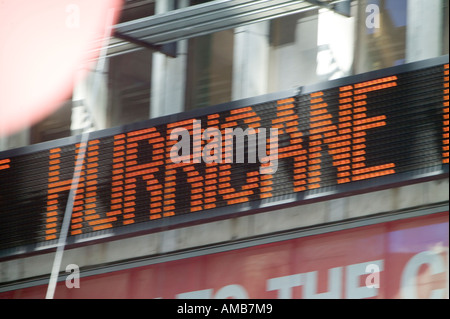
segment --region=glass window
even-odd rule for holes
[[[443,47],[442,54],[444,55],[449,54],[449,0],[444,0],[443,9],[444,18],[443,19]]]
[[[359,18],[357,31],[356,60],[355,68],[356,74],[403,64],[406,62],[407,50],[407,42],[408,0],[359,0],[358,14]]]
[[[319,81],[317,74],[317,58],[318,48],[317,44],[318,24],[318,10],[312,10],[302,13],[288,16],[272,20],[271,23],[269,41],[270,42],[268,87],[270,92],[276,92],[304,85],[315,83]]]
[[[121,23],[150,16],[154,14],[155,0],[126,0],[122,8],[119,23]]]
[[[408,1],[404,0],[360,0],[358,11],[357,45],[356,52],[357,62],[355,66],[356,72],[360,73],[394,66],[409,62],[432,58],[448,53],[448,0],[427,1],[423,0]],[[379,13],[379,17],[375,18],[375,12],[369,6],[376,9]],[[378,19],[378,23],[374,23],[374,19]]]
[[[151,85],[151,80],[152,52],[146,49],[109,58],[109,85],[109,99],[109,108],[110,126],[115,126],[128,124],[149,118]]]
[[[71,134],[71,122],[72,106],[72,102],[71,98],[64,103],[54,112],[48,116],[44,119],[32,126],[30,130],[30,144],[34,144],[70,136]]]
[[[315,9],[271,21],[270,46],[269,90],[273,92],[285,90],[348,76],[353,73],[354,53],[354,36],[355,20],[353,16],[349,18],[325,9]]]
[[[186,85],[186,109],[191,109],[228,102],[232,99],[233,50],[234,42],[234,33],[232,29],[194,38],[188,40],[188,53]]]

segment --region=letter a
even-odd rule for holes
[[[369,13],[366,19],[366,27],[369,29],[380,28],[380,10],[377,4],[369,4],[366,8],[366,13]]]
[[[380,286],[380,269],[378,265],[375,264],[371,264],[366,266],[366,273],[371,273],[366,277],[365,284],[367,288],[376,288],[378,289]]]
[[[80,288],[80,281],[79,268],[77,265],[73,264],[69,264],[66,268],[66,272],[69,273],[71,273],[67,276],[66,281],[66,287],[70,289],[75,288]]]
[[[172,162],[177,164],[181,162],[186,163],[190,163],[191,148],[190,145],[190,134],[188,130],[184,128],[175,128],[170,134],[170,140],[177,140],[180,135],[182,139],[176,143],[171,149],[170,153],[170,157]],[[181,157],[179,153],[181,149]]]

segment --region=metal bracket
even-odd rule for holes
[[[343,15],[346,17],[350,17],[351,15],[350,8],[351,10],[351,0],[334,0],[336,1],[330,0],[305,0],[307,1],[318,6],[334,11],[339,14]]]
[[[157,45],[153,44],[128,35],[117,31],[115,31],[114,35],[115,37],[126,41],[137,45],[151,50],[160,52],[170,57],[175,58],[177,55],[177,42],[167,43],[169,44]]]
[[[282,17],[323,7],[348,17],[350,16],[350,0],[247,0],[216,0],[210,2],[170,11],[164,13],[119,24],[115,26],[115,37],[145,48],[161,52],[171,57],[176,57],[176,42],[183,39],[187,39],[241,26]]]

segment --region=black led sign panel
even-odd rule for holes
[[[321,199],[413,182],[428,176],[440,177],[448,175],[449,147],[449,75],[448,56],[341,79],[314,86],[302,87],[299,91],[275,94],[187,112],[126,126],[12,150],[0,153],[0,249],[3,255],[13,254],[20,247],[54,247],[58,237],[67,206],[72,213],[68,243],[93,239],[100,235],[117,236],[223,218]],[[73,205],[68,199],[70,193],[73,197]],[[241,140],[236,133],[243,133]]]

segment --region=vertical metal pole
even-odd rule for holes
[[[82,171],[82,167],[89,138],[89,132],[82,134],[80,147],[79,152],[77,157],[71,186],[62,224],[56,252],[46,296],[46,299],[53,299],[63,254],[70,225],[71,221],[75,192],[77,190],[80,177]]]
[[[58,240],[57,247],[46,295],[46,299],[53,299],[58,278],[59,270],[61,266],[62,259],[70,226],[75,195],[75,191],[77,190],[87,147],[89,139],[89,132],[84,132],[81,137],[79,152],[77,156],[72,180],[72,184],[70,189],[63,220],[60,232],[60,236]],[[96,71],[103,71],[105,66],[105,58],[106,54],[112,27],[107,26],[112,26],[114,19],[114,9],[110,9],[106,22],[105,35],[104,33],[105,44],[103,45],[101,53],[97,62]],[[97,95],[98,87],[96,81],[93,86],[93,94]]]

